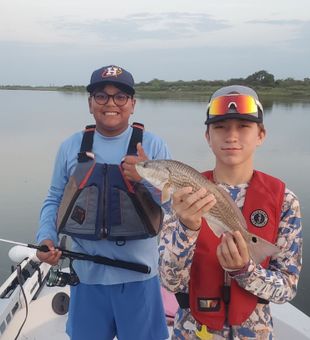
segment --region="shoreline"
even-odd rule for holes
[[[135,96],[144,99],[163,99],[186,100],[196,100],[207,101],[211,94],[219,88],[215,86],[204,90],[200,89],[195,90],[173,89],[160,90],[154,91],[145,89],[141,90],[137,86]],[[253,87],[262,99],[271,100],[278,100],[291,102],[292,101],[301,101],[310,102],[310,86],[301,88],[297,90],[296,88],[285,88],[287,89],[279,88],[255,87]],[[87,94],[86,88],[78,86],[70,88],[65,87],[41,86],[0,86],[0,90],[15,91],[46,91],[61,92],[69,94]]]

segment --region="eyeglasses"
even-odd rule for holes
[[[263,112],[262,106],[261,106],[260,102],[251,96],[247,95],[233,94],[229,94],[231,95],[222,96],[215,98],[210,101],[208,108],[208,113],[209,117],[223,115],[229,113],[230,109],[234,109],[240,114],[253,115],[254,117],[258,117],[258,113],[259,109]]]
[[[99,105],[103,105],[107,104],[110,98],[112,98],[115,105],[119,106],[123,106],[127,103],[129,98],[131,98],[132,97],[121,92],[119,92],[113,95],[110,95],[104,92],[98,92],[93,94],[92,95],[92,96],[97,104]]]

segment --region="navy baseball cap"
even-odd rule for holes
[[[241,119],[261,123],[263,122],[263,108],[260,102],[257,94],[253,89],[246,86],[238,85],[232,85],[223,87],[214,92],[209,101],[207,111],[207,118],[204,124],[209,124],[228,119]]]
[[[89,93],[93,92],[97,87],[103,86],[109,84],[114,85],[123,91],[130,95],[134,95],[135,93],[134,84],[134,80],[132,74],[122,68],[118,66],[112,65],[108,65],[110,66],[105,66],[101,68],[94,71],[91,76],[90,83],[86,88]]]

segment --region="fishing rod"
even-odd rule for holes
[[[147,265],[136,263],[120,260],[112,259],[104,256],[94,255],[70,251],[60,247],[54,247],[62,252],[62,256],[70,259],[71,260],[84,260],[93,262],[99,264],[116,267],[147,274],[151,273],[151,268]],[[0,238],[0,242],[3,242],[23,246],[29,248],[36,249],[42,252],[48,252],[50,251],[47,245],[37,245],[25,243],[18,242],[10,240]]]

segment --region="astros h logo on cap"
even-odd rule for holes
[[[121,68],[116,66],[110,66],[103,70],[102,75],[103,78],[108,77],[116,77],[121,74],[123,73],[121,72],[123,72]]]

